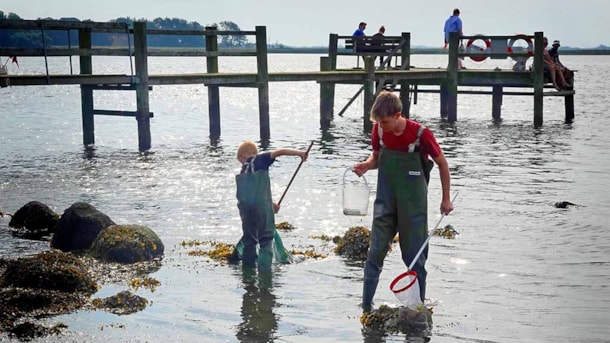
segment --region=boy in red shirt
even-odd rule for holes
[[[402,105],[398,96],[391,92],[382,91],[375,100],[371,110],[371,120],[376,121],[372,131],[372,140],[373,152],[366,161],[354,165],[354,172],[360,176],[372,169],[378,169],[377,195],[374,204],[374,216],[368,253],[364,271],[363,300],[362,306],[365,313],[370,311],[385,257],[395,235],[399,233],[399,242],[404,263],[408,266],[428,236],[427,215],[427,191],[428,155],[438,165],[443,194],[440,209],[446,215],[454,209],[450,197],[450,175],[447,161],[432,132],[417,122],[405,118],[402,114]],[[421,300],[425,300],[426,280],[427,273],[425,267],[428,251],[427,247],[412,269],[417,273]]]

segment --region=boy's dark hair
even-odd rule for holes
[[[400,99],[397,95],[392,92],[383,90],[379,93],[372,106],[370,114],[370,119],[375,122],[377,119],[382,117],[391,116],[402,111],[402,103]]]
[[[456,8],[453,10],[453,15],[458,15],[460,14],[460,10]]]

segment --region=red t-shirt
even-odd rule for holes
[[[406,122],[406,126],[402,134],[398,135],[398,136],[391,132],[383,132],[383,142],[386,149],[408,152],[408,145],[416,141],[418,131],[421,124],[407,119]],[[432,132],[426,127],[421,134],[419,150],[422,155],[427,158],[429,155],[433,160],[440,155],[441,149],[436,140]],[[375,123],[372,130],[372,146],[374,151],[380,151],[380,141],[378,133],[378,123]]]

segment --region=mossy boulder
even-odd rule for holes
[[[4,271],[0,277],[0,287],[14,287],[51,290],[71,293],[76,292],[84,293],[89,295],[97,291],[97,286],[89,274],[87,269],[82,262],[73,255],[56,250],[50,250],[31,257],[22,258],[4,261]]]
[[[31,201],[26,204],[17,211],[12,217],[9,223],[13,236],[22,238],[39,240],[43,237],[49,236],[55,232],[60,216],[57,214],[46,205],[37,201]]]
[[[148,303],[148,300],[144,298],[134,294],[129,291],[123,291],[113,296],[101,299],[93,299],[92,304],[94,308],[105,309],[114,314],[121,315],[131,314],[145,309]]]
[[[379,308],[368,313],[363,314],[360,320],[365,330],[386,333],[402,333],[411,336],[429,336],[433,327],[432,318],[432,310],[422,305],[416,309],[412,309],[404,306],[398,307],[392,307],[382,304]]]
[[[370,234],[370,230],[361,226],[358,226],[348,229],[344,236],[338,239],[334,252],[349,259],[357,261],[366,261],[369,246]]]
[[[100,233],[93,243],[89,252],[92,256],[101,261],[122,263],[126,264],[146,261],[150,261],[155,258],[163,256],[164,250],[164,245],[156,233],[146,226],[136,225],[114,225],[107,228]]]
[[[101,231],[110,226],[116,224],[107,215],[99,211],[93,206],[87,203],[81,202],[77,202],[64,211],[57,225],[57,228],[51,242],[51,247],[67,252],[72,251],[82,251],[88,249]]]

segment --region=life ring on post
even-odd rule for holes
[[[467,43],[467,50],[466,48],[467,53],[480,53],[485,54],[489,53],[490,48],[491,46],[491,42],[489,39],[485,39],[481,37],[480,38],[474,37],[476,38],[471,38]],[[485,55],[475,56],[477,55],[473,56],[469,57],[474,61],[479,62],[484,61],[489,56]],[[485,49],[479,46],[472,44],[477,41],[482,40],[485,44]],[[479,36],[483,36],[481,35],[476,35]]]
[[[534,52],[533,44],[532,40],[525,35],[523,34],[518,34],[513,38],[512,38],[508,41],[507,52],[508,54],[512,54],[514,51],[513,47],[515,42],[519,40],[524,40],[527,44],[527,53],[529,56],[533,56]],[[524,57],[512,57],[510,58],[517,62],[522,62],[528,58]]]

